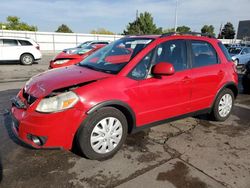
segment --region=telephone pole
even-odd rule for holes
[[[174,29],[175,27],[175,33],[177,31],[178,17],[177,19],[178,13],[178,0],[176,0],[176,4],[175,13],[175,25]]]

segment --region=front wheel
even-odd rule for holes
[[[234,95],[232,91],[232,90],[226,88],[221,92],[219,94],[216,99],[215,103],[213,107],[212,112],[211,114],[214,120],[219,121],[225,121],[230,115],[233,107],[234,101]]]
[[[77,142],[80,150],[87,158],[92,159],[101,160],[109,158],[113,156],[120,148],[124,142],[126,138],[127,134],[127,122],[126,118],[122,112],[115,108],[111,107],[105,107],[95,112],[89,117],[87,119],[82,125],[79,130],[77,137]]]

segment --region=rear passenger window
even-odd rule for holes
[[[6,46],[17,46],[18,45],[17,40],[7,39],[3,39],[3,45]]]
[[[191,41],[192,52],[193,60],[193,67],[199,67],[211,65],[216,64],[218,64],[218,58],[217,54],[215,50],[209,43],[202,41]]]
[[[19,40],[19,43],[23,46],[31,46],[32,45],[29,41],[23,40]]]

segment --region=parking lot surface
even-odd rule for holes
[[[228,120],[224,122],[216,122],[208,121],[206,116],[188,118],[161,125],[133,135],[128,136],[126,143],[120,151],[111,159],[104,161],[96,161],[86,159],[71,151],[55,150],[35,150],[24,146],[15,138],[10,129],[10,117],[8,111],[11,105],[9,99],[17,94],[19,90],[24,84],[29,77],[48,69],[48,62],[54,55],[44,55],[42,62],[29,66],[23,66],[16,64],[6,65],[1,65],[0,74],[0,180],[0,187],[85,187],[165,187],[182,188],[187,187],[191,188],[224,187],[250,188],[250,95],[239,94],[232,114]]]

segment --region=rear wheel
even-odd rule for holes
[[[234,101],[234,95],[232,91],[232,90],[226,88],[221,92],[220,93],[217,97],[215,103],[213,107],[212,112],[211,114],[214,120],[219,121],[225,121],[230,115],[233,107]]]
[[[20,58],[21,64],[26,65],[32,65],[34,61],[34,59],[32,55],[30,54],[23,54]]]
[[[105,107],[93,113],[82,125],[78,133],[77,138],[77,142],[80,150],[87,158],[92,159],[100,160],[109,158],[113,156],[120,148],[124,142],[126,138],[127,134],[127,122],[126,118],[122,112],[115,108],[111,107]]]

